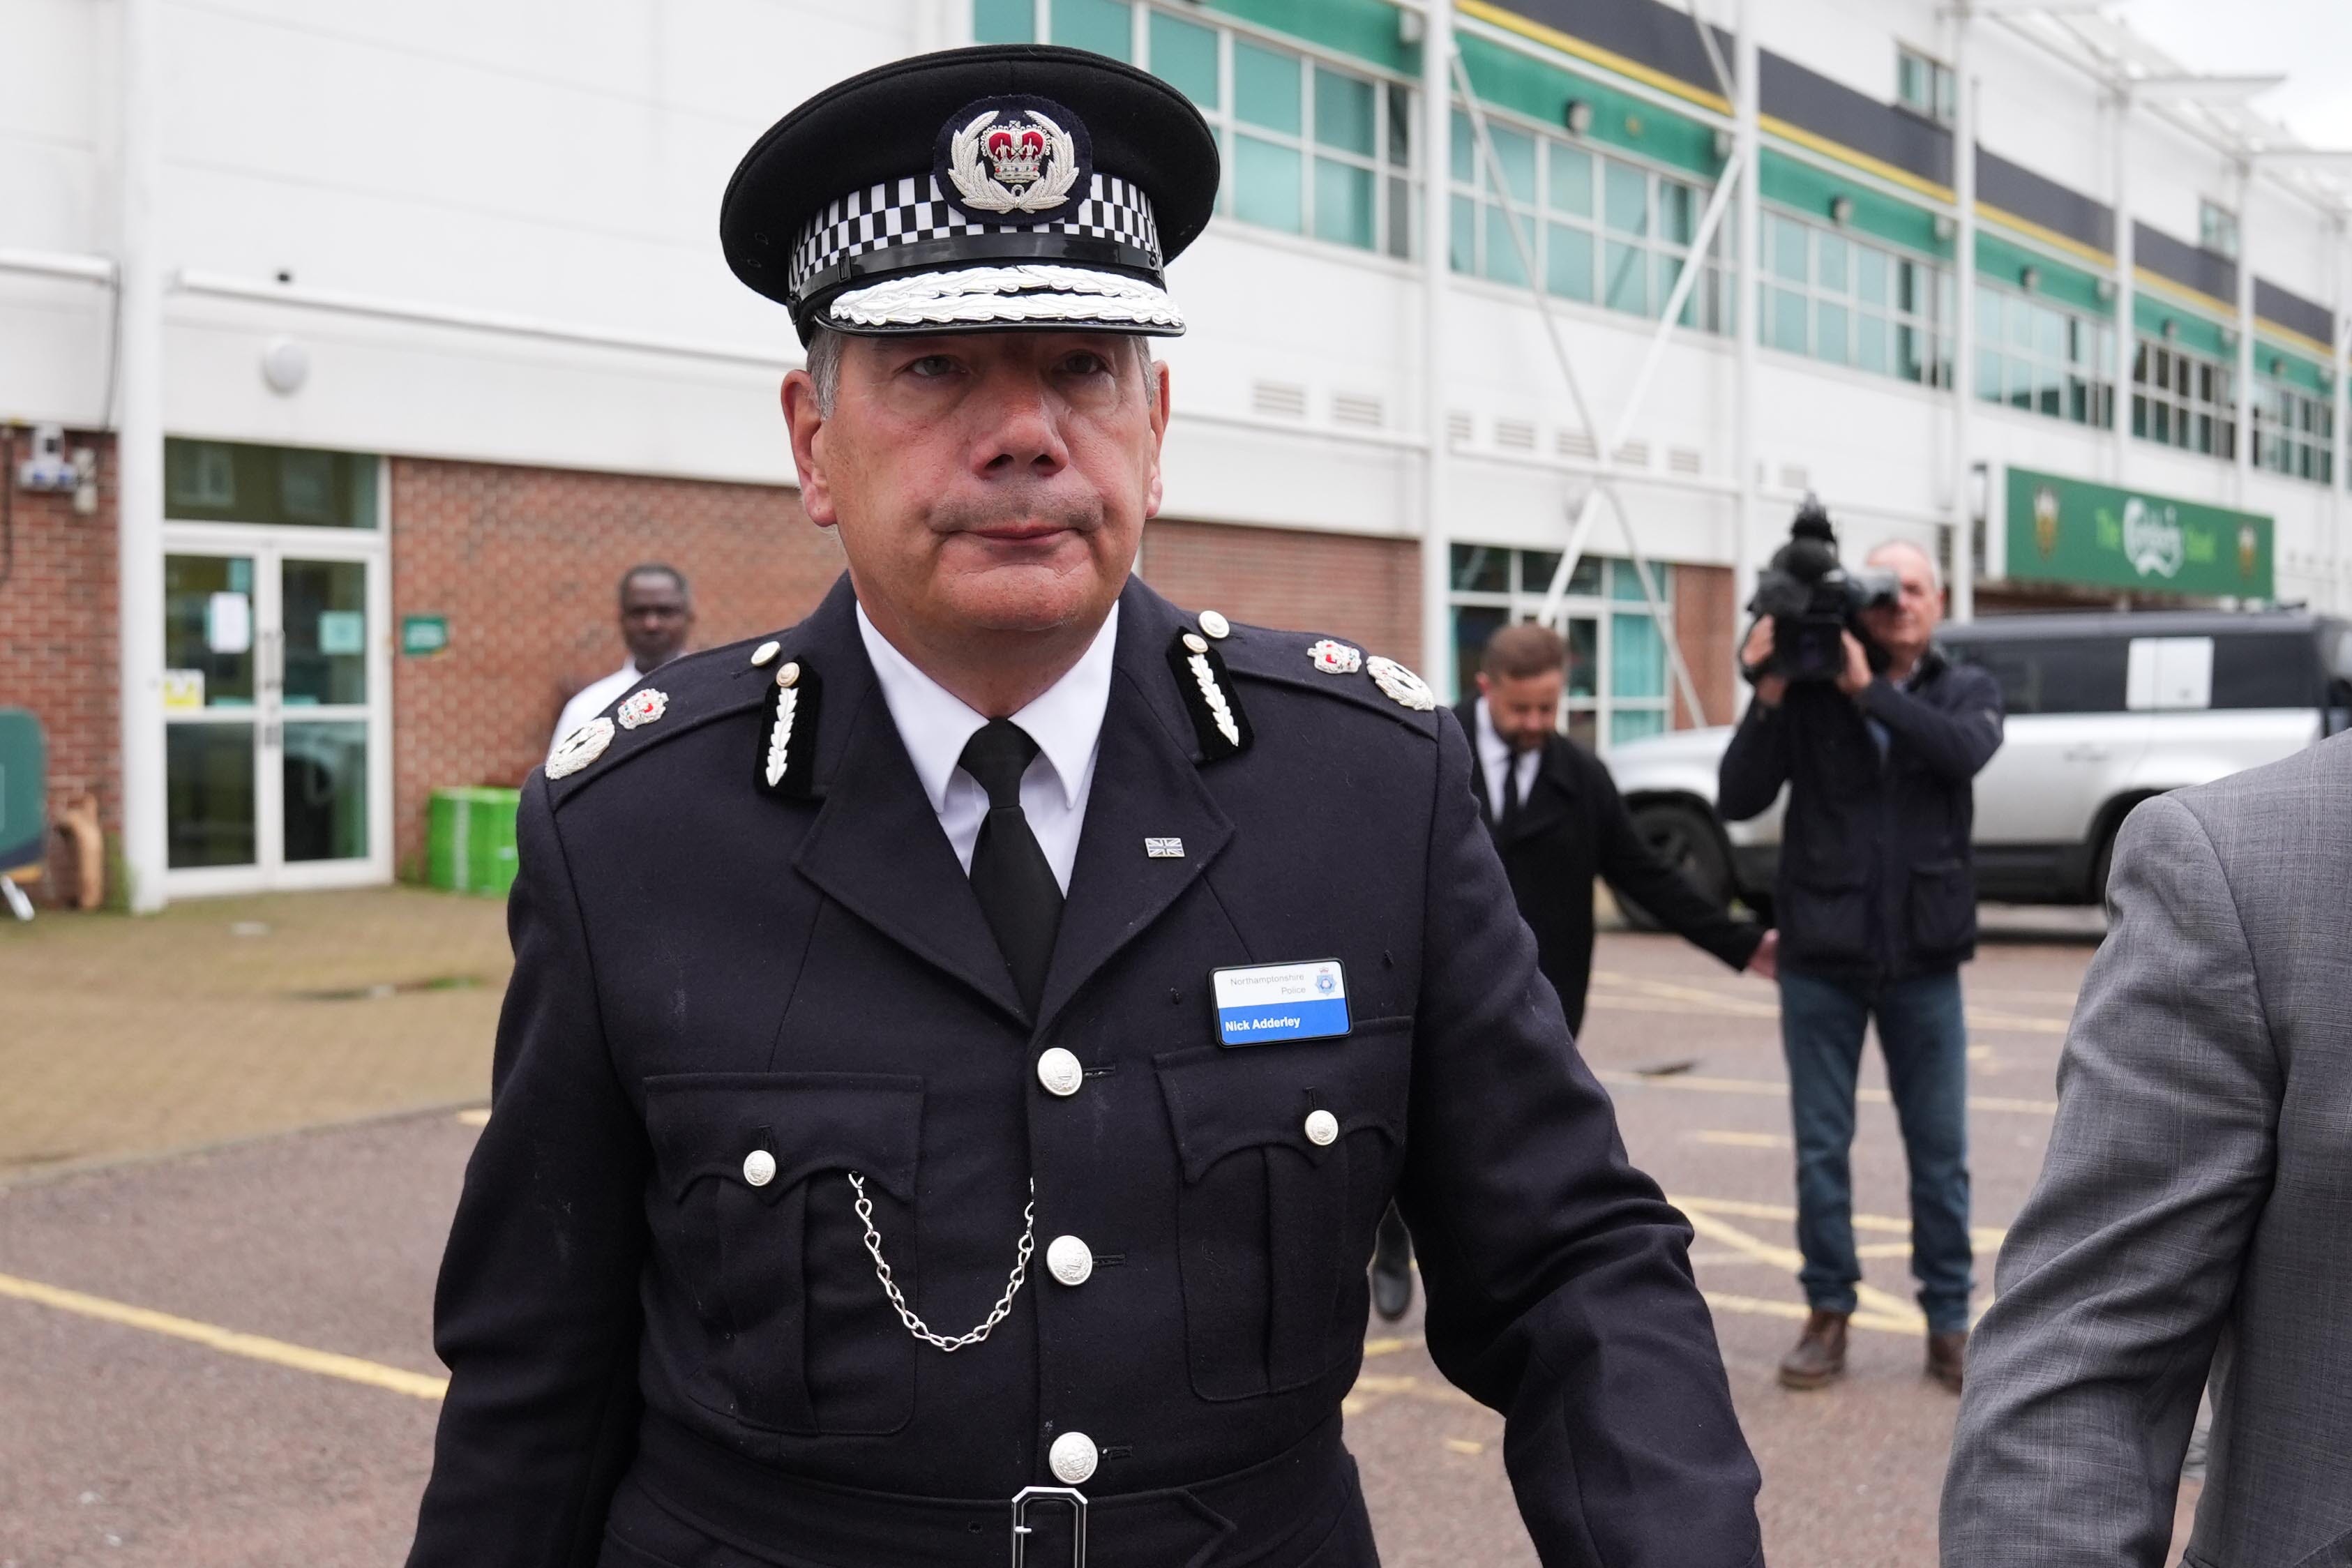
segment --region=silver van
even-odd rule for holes
[[[2004,745],[1976,780],[1974,842],[1979,896],[2000,902],[2091,903],[2103,899],[2112,840],[2125,815],[2143,798],[2274,761],[2352,725],[2352,623],[2302,612],[2170,612],[2026,613],[1943,627],[1937,640],[1948,658],[1988,669],[2000,683],[2008,710]],[[1674,732],[1614,747],[1607,762],[1642,833],[1710,895],[1767,910],[1778,853],[1781,805],[1748,822],[1724,825],[1715,809],[1717,771],[1729,727]]]

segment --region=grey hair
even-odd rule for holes
[[[805,368],[810,379],[819,416],[831,418],[836,407],[847,334],[821,325],[814,327],[805,349]],[[1130,336],[1142,369],[1148,406],[1156,410],[1160,401],[1159,378],[1155,373],[1156,365],[1141,336]]]
[[[1945,590],[1941,568],[1933,552],[1915,540],[1898,538],[1886,541],[1874,547],[1865,557],[1865,563],[1875,563],[1880,556],[1892,550],[1901,549],[1912,552],[1927,566],[1933,589],[1939,595]]]

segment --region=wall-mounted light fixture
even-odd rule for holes
[[[2162,322],[2161,334],[2167,342],[2177,341],[2179,334],[2179,327],[2177,319],[2168,318]]]
[[[2283,356],[2273,356],[2269,363],[2269,371],[2273,377],[2284,378],[2287,370],[2287,363]]]
[[[1853,219],[1854,206],[1852,197],[1841,195],[1832,198],[1830,206],[1830,215],[1833,222],[1842,226],[1850,225]]]
[[[1562,121],[1566,129],[1572,133],[1580,136],[1589,132],[1593,122],[1594,112],[1591,103],[1581,100],[1569,100],[1564,107]]]
[[[298,342],[282,337],[272,340],[265,348],[261,357],[261,369],[264,380],[272,391],[282,395],[292,395],[305,384],[310,370],[310,357],[307,350]]]
[[[1732,132],[1718,127],[1713,132],[1712,143],[1715,156],[1719,159],[1727,159],[1731,154],[1736,144],[1736,139]]]
[[[1956,219],[1949,215],[1938,213],[1933,218],[1933,231],[1937,239],[1941,242],[1950,242],[1956,237],[1958,227]]]
[[[2042,280],[2042,275],[2038,267],[2028,265],[2021,269],[2020,276],[2021,286],[2029,292],[2038,290]]]
[[[2117,287],[2114,279],[2103,277],[2095,281],[2095,296],[2103,303],[2112,303],[2117,296]]]

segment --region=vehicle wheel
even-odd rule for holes
[[[1728,909],[1733,891],[1727,855],[1710,818],[1686,805],[1659,805],[1643,807],[1634,813],[1635,828],[1646,845],[1681,873],[1700,894],[1718,908]],[[1636,931],[1654,931],[1664,929],[1656,919],[1631,900],[1621,898],[1617,900],[1629,925]]]

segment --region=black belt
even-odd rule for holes
[[[653,1410],[646,1412],[631,1479],[681,1521],[743,1551],[846,1568],[886,1563],[1002,1565],[1008,1560],[1029,1568],[1085,1568],[1090,1554],[1112,1568],[1148,1563],[1154,1568],[1229,1568],[1282,1561],[1281,1547],[1308,1549],[1324,1540],[1347,1510],[1360,1507],[1336,1413],[1290,1449],[1251,1468],[1184,1487],[1094,1496],[1066,1487],[1032,1487],[1007,1500],[950,1500],[867,1491],[808,1480],[740,1454]]]

